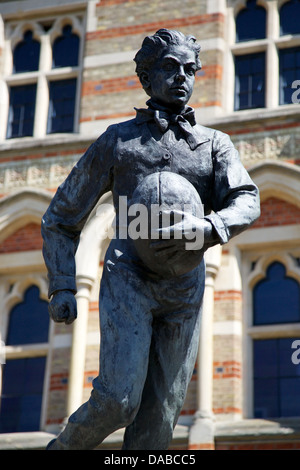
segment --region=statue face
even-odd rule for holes
[[[195,54],[191,49],[186,46],[180,45],[172,45],[165,49],[160,57],[156,61],[153,66],[148,75],[151,90],[150,95],[155,101],[177,111],[183,108],[189,100],[192,94],[195,79],[196,65]]]

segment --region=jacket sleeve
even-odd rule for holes
[[[260,215],[260,207],[259,192],[257,187],[253,182],[240,160],[239,153],[235,148],[229,136],[219,131],[215,131],[213,143],[214,183],[213,194],[213,213],[206,217],[212,224],[216,231],[221,244],[227,243],[231,238],[237,235],[251,226]]]
[[[111,189],[113,177],[113,156],[114,130],[111,125],[88,149],[74,167],[67,178],[59,187],[42,219],[41,230],[43,241],[43,255],[48,272],[49,284],[49,298],[55,291],[67,289],[76,292],[76,279],[75,254],[79,243],[80,235],[87,218],[101,196]]]

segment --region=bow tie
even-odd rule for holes
[[[193,126],[195,126],[196,122],[193,108],[188,107],[184,113],[180,114],[172,114],[160,109],[156,109],[150,108],[146,109],[142,108],[139,109],[135,108],[137,112],[137,118],[139,123],[150,121],[154,121],[162,132],[166,132],[170,124],[177,123],[181,130],[182,130],[187,142],[192,150],[193,150],[200,144],[196,129],[193,129]]]

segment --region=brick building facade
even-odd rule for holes
[[[110,124],[131,118],[135,115],[133,107],[143,107],[147,98],[136,76],[133,58],[144,37],[164,27],[195,35],[201,46],[202,69],[196,74],[195,89],[189,104],[195,108],[198,123],[229,133],[245,166],[261,192],[261,217],[251,228],[222,247],[211,249],[207,254],[207,280],[199,355],[179,422],[179,436],[172,447],[195,449],[272,449],[299,448],[299,423],[300,409],[296,399],[300,392],[298,360],[292,361],[300,334],[300,169],[300,93],[300,28],[291,18],[300,10],[299,1],[273,0],[171,0],[40,0],[0,1],[0,264],[1,338],[6,362],[2,378],[2,402],[20,410],[15,428],[2,426],[1,433],[36,431],[57,432],[68,415],[89,396],[92,379],[97,375],[99,347],[98,294],[104,253],[108,244],[105,231],[112,219],[112,211],[92,212],[83,232],[77,256],[78,318],[73,327],[50,323],[47,342],[32,334],[32,339],[23,340],[14,330],[13,318],[26,319],[36,302],[43,310],[47,301],[47,277],[41,253],[40,221],[56,189],[88,147]],[[36,391],[18,392],[10,384],[9,367],[31,371],[37,358],[44,358]],[[26,398],[35,396],[37,411],[35,424],[22,423],[21,413],[26,411]],[[26,62],[26,51],[33,46],[39,48],[39,62]],[[59,48],[71,47],[70,61],[60,58]],[[283,308],[279,308],[282,292],[290,292]],[[118,440],[101,445],[112,448],[118,445]],[[109,194],[101,201],[109,206],[111,199]],[[271,310],[269,300],[278,298]],[[249,24],[249,36],[243,36]]]

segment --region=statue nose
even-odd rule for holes
[[[183,82],[185,81],[185,72],[183,67],[179,67],[179,69],[178,69],[176,77],[178,81]]]

